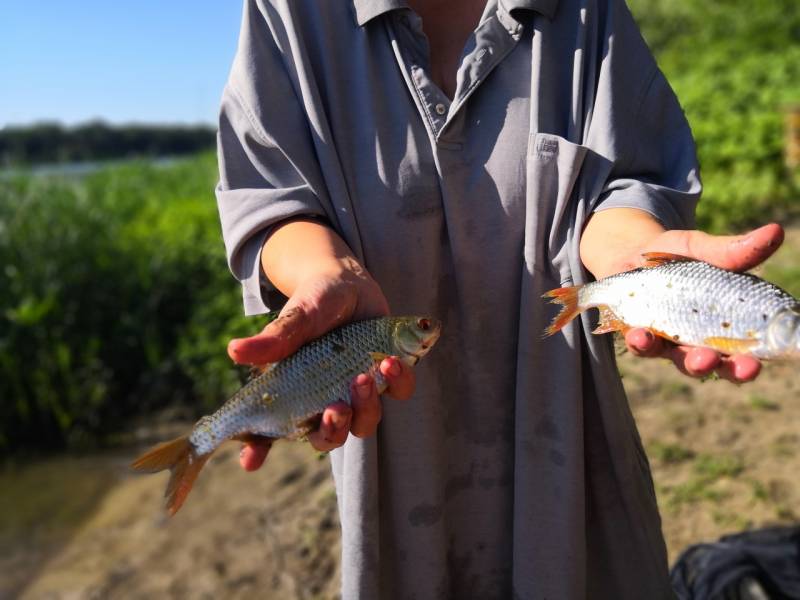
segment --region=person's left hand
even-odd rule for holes
[[[585,230],[580,255],[595,258],[583,261],[598,279],[613,274],[642,266],[644,259],[642,254],[648,252],[672,253],[703,261],[726,270],[744,271],[759,265],[775,252],[783,241],[784,233],[780,225],[774,224],[766,225],[743,235],[729,236],[712,235],[696,230],[665,230],[659,225],[643,220],[646,216],[621,212],[629,209],[616,209],[617,215],[598,213],[593,216],[594,231]],[[704,377],[716,372],[720,377],[736,383],[751,381],[757,377],[761,369],[761,361],[750,355],[724,356],[712,349],[677,345],[656,335],[646,328],[636,328],[625,332],[625,342],[630,352],[639,357],[661,357],[670,359],[682,373],[694,377]],[[627,223],[636,231],[649,230],[650,235],[644,244],[638,244],[623,235],[609,243],[609,231],[606,227],[619,227],[620,217],[624,221],[628,216],[639,223]],[[597,245],[602,236],[606,241],[602,252]]]

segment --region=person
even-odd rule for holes
[[[379,401],[374,379],[364,373],[353,381],[351,402],[329,406],[310,442],[330,452],[342,527],[342,598],[671,598],[665,549],[649,468],[616,370],[610,336],[592,336],[593,310],[549,339],[541,336],[555,312],[540,297],[548,289],[581,283],[639,266],[644,251],[674,252],[740,271],[762,262],[781,243],[782,229],[773,223],[742,236],[718,237],[693,230],[693,211],[701,190],[691,132],[679,105],[641,37],[623,0],[246,0],[237,54],[223,95],[219,131],[219,211],[230,267],[243,286],[246,313],[260,313],[286,299],[280,318],[252,337],[230,341],[229,354],[238,363],[265,363],[282,359],[306,342],[345,322],[391,313],[431,315],[444,321],[438,346],[413,371],[394,357],[380,363],[390,397],[411,402]],[[627,346],[636,355],[668,357],[685,374],[699,377],[714,371],[735,382],[754,379],[761,365],[751,356],[722,357],[710,350],[669,344],[640,328],[626,333]],[[254,443],[242,448],[241,466],[252,471],[262,464],[268,448]]]

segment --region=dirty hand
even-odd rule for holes
[[[611,209],[594,214],[584,232],[581,242],[581,255],[583,263],[597,279],[642,266],[644,261],[642,254],[646,252],[670,253],[697,259],[727,270],[740,271],[751,269],[764,261],[775,252],[783,241],[783,229],[777,224],[766,225],[743,235],[729,236],[717,236],[694,230],[665,230],[651,215],[635,209]],[[644,357],[662,357],[671,359],[682,373],[695,377],[703,377],[715,372],[722,378],[738,383],[750,381],[757,377],[761,368],[760,361],[750,355],[723,356],[711,349],[678,345],[663,339],[644,328],[628,330],[625,336],[626,345],[633,354]]]
[[[335,261],[299,283],[278,318],[267,325],[262,332],[251,337],[232,340],[227,348],[229,354],[236,363],[258,365],[278,361],[292,354],[302,345],[347,322],[385,315],[389,313],[388,303],[376,282],[354,261]],[[367,374],[359,374],[351,384],[351,406],[341,401],[330,406],[322,414],[319,429],[308,436],[309,441],[318,451],[328,451],[342,445],[350,432],[360,438],[373,435],[381,418],[381,407],[374,378]],[[390,357],[383,360],[379,368],[389,386],[385,393],[397,399],[407,399],[413,393],[415,382],[412,369],[396,357]],[[240,463],[244,469],[251,471],[259,468],[265,459],[270,447],[270,441],[245,443],[240,454]]]

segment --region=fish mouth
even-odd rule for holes
[[[398,340],[397,348],[408,360],[411,364],[415,364],[428,353],[438,340],[441,334],[441,322],[436,319],[428,318],[421,318],[416,322],[419,328],[415,334],[416,340],[402,343],[407,340]],[[420,335],[420,329],[424,334]]]
[[[421,343],[420,349],[416,352],[409,352],[409,354],[418,360],[425,356],[437,342],[441,334],[441,323],[437,321],[433,323],[433,328],[429,336],[425,341]]]

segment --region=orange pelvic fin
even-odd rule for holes
[[[603,334],[617,331],[626,332],[630,327],[618,318],[616,315],[608,306],[603,305],[599,307],[600,313],[600,317],[598,325],[592,332],[594,334]]]
[[[642,254],[644,261],[643,266],[648,268],[652,267],[656,267],[668,262],[681,261],[692,261],[697,260],[685,256],[671,253],[661,252],[648,252]]]
[[[749,352],[755,346],[759,344],[758,340],[750,339],[740,339],[720,337],[710,337],[703,340],[704,345],[708,346],[724,354],[741,354]]]
[[[153,447],[134,461],[131,466],[135,470],[143,472],[156,472],[167,469],[171,470],[171,475],[165,494],[167,511],[171,517],[179,510],[189,493],[200,471],[210,456],[210,453],[202,456],[197,455],[187,436],[183,436],[174,440],[162,443]]]
[[[563,307],[551,324],[545,331],[545,337],[550,336],[560,330],[585,309],[578,307],[578,293],[582,286],[574,286],[555,289],[545,293],[542,297],[550,299],[550,303],[562,305]]]

